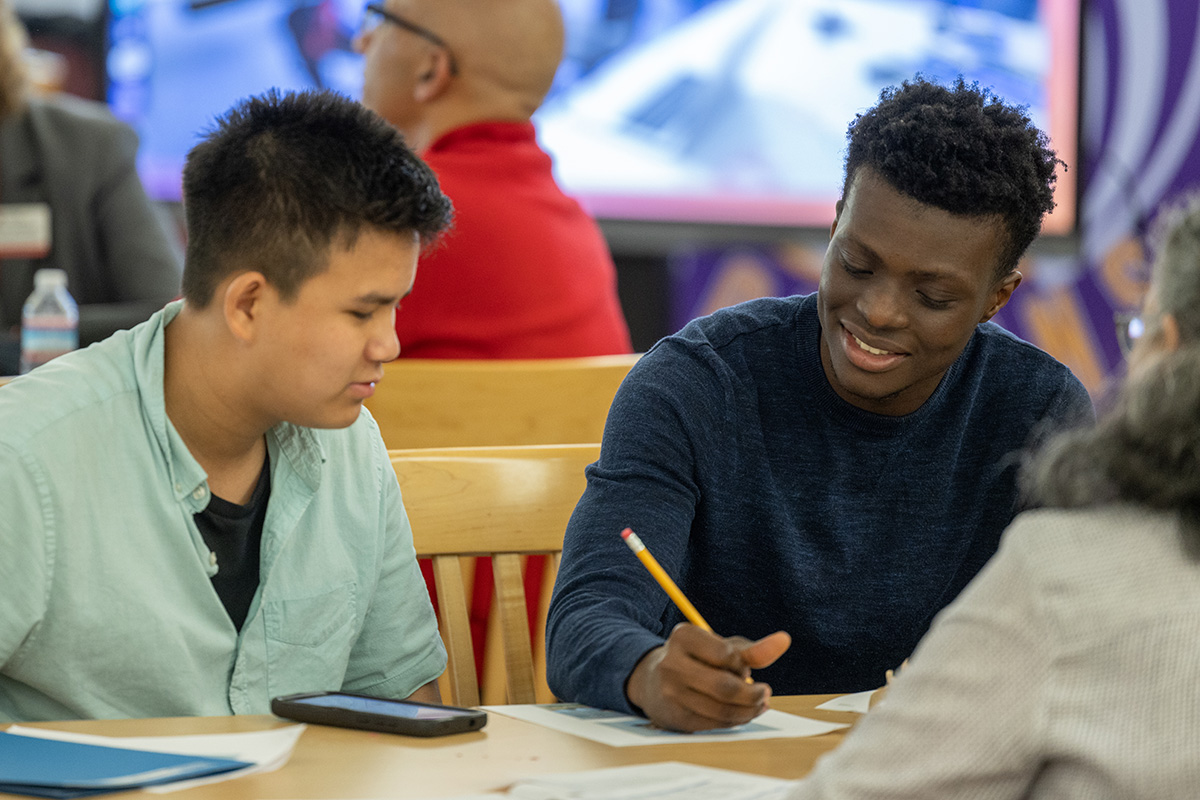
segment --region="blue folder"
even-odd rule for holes
[[[250,766],[247,762],[225,759],[116,748],[24,736],[0,732],[0,792],[55,798],[71,798],[120,791],[221,773]]]

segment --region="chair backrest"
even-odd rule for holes
[[[462,706],[478,705],[480,696],[467,611],[467,592],[462,569],[463,557],[491,556],[495,582],[495,611],[499,619],[508,703],[532,703],[551,696],[545,682],[542,642],[531,643],[522,572],[522,557],[538,553],[552,556],[547,585],[552,585],[561,555],[563,535],[571,513],[585,487],[584,467],[598,459],[600,444],[575,444],[394,450],[390,452],[411,524],[417,556],[432,558],[442,632],[447,645],[449,702]],[[545,597],[538,610],[540,630],[544,630]]]
[[[622,380],[639,356],[628,355],[528,360],[472,360],[400,359],[385,365],[385,376],[366,405],[377,420],[388,448],[411,448],[600,442],[609,406]]]

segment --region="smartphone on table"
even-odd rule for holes
[[[303,722],[417,736],[438,736],[479,730],[486,725],[487,717],[485,712],[473,709],[429,704],[412,701],[386,699],[345,692],[310,692],[277,697],[271,700],[271,711],[278,716]]]

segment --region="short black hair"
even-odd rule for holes
[[[844,200],[860,168],[867,166],[903,195],[957,215],[973,217],[998,216],[1008,234],[1008,242],[999,255],[997,278],[1009,274],[1040,231],[1043,216],[1054,208],[1053,191],[1058,163],[1065,165],[1048,146],[1048,137],[1034,125],[1023,107],[1008,104],[989,90],[959,77],[950,88],[920,77],[883,90],[876,106],[858,116],[849,126],[843,195]]]
[[[329,250],[335,241],[351,248],[364,229],[416,235],[426,244],[449,225],[452,208],[431,170],[407,147],[401,134],[380,116],[344,96],[329,91],[281,92],[274,90],[241,101],[228,111],[189,153],[182,178],[188,241],[182,286],[184,299],[200,308],[207,306],[220,282],[236,271],[250,268],[263,273],[285,300],[291,300],[305,281],[328,267]]]

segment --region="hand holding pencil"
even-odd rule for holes
[[[630,701],[661,727],[687,731],[729,727],[747,722],[767,709],[770,687],[750,679],[750,670],[770,666],[790,645],[790,636],[781,631],[754,642],[739,636],[723,637],[717,635],[634,533],[628,528],[620,534],[646,568],[691,623],[681,623],[671,633],[666,643],[645,655],[633,670],[626,684],[626,692]]]

